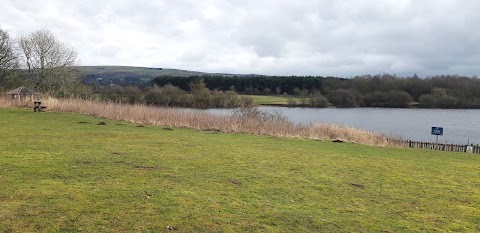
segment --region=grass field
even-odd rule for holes
[[[462,153],[451,153],[403,148],[374,147],[348,143],[337,143],[300,139],[279,138],[149,126],[141,127],[135,124],[99,119],[71,113],[34,113],[30,110],[0,109],[0,232],[269,232],[387,232],[442,231],[479,232],[480,228],[480,157]],[[104,120],[107,125],[97,125]]]
[[[252,98],[255,104],[262,105],[287,105],[288,103],[288,97],[280,96],[273,96],[255,95],[245,95]],[[292,98],[295,102],[299,104],[301,103],[301,99],[299,98]]]

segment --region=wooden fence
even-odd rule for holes
[[[427,149],[444,151],[455,152],[467,152],[471,153],[480,154],[480,148],[479,144],[475,145],[466,145],[444,144],[439,144],[428,142],[408,141],[404,141],[402,146],[409,147]]]

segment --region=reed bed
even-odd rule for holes
[[[186,109],[156,107],[139,104],[127,104],[111,102],[106,102],[78,99],[58,99],[49,97],[42,99],[42,104],[49,107],[46,110],[54,112],[70,112],[79,113],[96,117],[129,122],[139,124],[181,128],[187,128],[208,131],[216,131],[228,133],[247,133],[257,135],[265,135],[277,137],[283,137],[304,138],[320,140],[339,140],[369,145],[382,146],[398,146],[400,141],[381,133],[367,131],[334,124],[294,124],[290,122],[284,117],[278,114],[267,113],[259,111],[255,108],[248,108],[240,109],[231,115],[216,115],[205,112],[185,110]],[[30,100],[20,101],[15,101],[4,99],[0,101],[0,107],[4,108],[23,107],[32,107],[34,103]]]

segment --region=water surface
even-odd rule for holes
[[[298,108],[276,107],[258,107],[263,111],[275,111],[279,112],[288,118],[291,122],[298,123],[333,123],[362,129],[371,131],[382,132],[391,135],[401,137],[404,139],[435,142],[436,137],[431,134],[431,127],[444,127],[444,135],[439,137],[439,142],[446,143],[467,144],[468,142],[476,144],[480,144],[480,110],[456,110],[434,109],[402,109],[380,108],[349,108],[345,109],[329,108]],[[217,114],[229,114],[234,110],[218,109],[211,109],[207,111]]]

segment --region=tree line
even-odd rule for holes
[[[156,86],[143,89],[135,86],[129,86],[111,85],[97,92],[102,100],[135,104],[144,104],[167,107],[185,107],[205,109],[206,108],[225,108],[248,107],[253,105],[253,101],[250,97],[238,95],[235,91],[227,91],[211,90],[207,88],[202,79],[189,82],[189,90],[183,90],[178,87],[168,84],[160,87]]]
[[[301,77],[297,76],[232,76],[204,75],[202,76],[179,77],[175,76],[163,76],[152,79],[151,84],[153,85],[162,86],[167,84],[171,84],[185,90],[188,89],[188,84],[194,80],[203,79],[208,88],[212,89],[223,90],[221,91],[233,90],[243,94],[273,94],[280,95],[285,93],[289,95],[298,94],[298,89],[320,90],[322,86],[322,81],[327,78],[310,76]],[[333,77],[327,77],[333,79],[338,79]]]
[[[434,108],[480,108],[480,79],[476,77],[469,77],[454,75],[447,75],[435,76],[423,79],[419,78],[415,75],[408,77],[399,77],[389,74],[380,74],[378,75],[369,75],[357,76],[351,79],[330,77],[312,76],[301,77],[295,76],[267,76],[249,77],[235,76],[223,77],[213,76],[191,77],[158,77],[150,81],[152,85],[162,86],[166,84],[170,84],[185,89],[191,81],[202,78],[204,80],[208,88],[219,90],[233,90],[243,94],[273,95],[296,96],[302,98],[319,98],[323,104],[326,99],[331,104],[337,107],[389,107],[400,108],[411,107]]]

